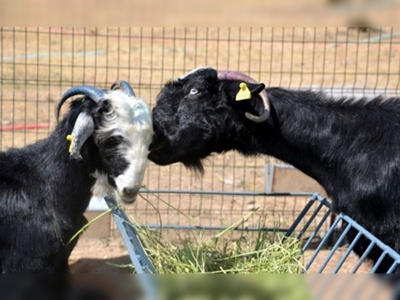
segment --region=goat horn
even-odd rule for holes
[[[83,159],[82,158],[80,151],[83,145],[89,137],[93,134],[94,130],[94,122],[91,116],[85,113],[86,112],[81,112],[78,116],[71,134],[71,141],[72,145],[70,154],[72,158],[79,160]]]
[[[60,111],[62,106],[65,102],[68,99],[73,96],[79,95],[83,95],[86,96],[91,99],[97,103],[102,100],[103,100],[106,94],[106,92],[97,88],[92,86],[82,85],[83,86],[74,87],[65,92],[62,97],[58,101],[55,109],[55,113],[57,122],[58,122]]]
[[[243,73],[238,71],[233,71],[225,70],[223,71],[218,71],[218,78],[221,80],[235,80],[244,81],[250,83],[258,84],[258,82],[246,74]],[[266,121],[269,116],[270,112],[270,107],[268,98],[267,94],[265,90],[264,89],[261,93],[260,91],[260,96],[264,105],[264,111],[260,116],[256,116],[247,112],[245,114],[246,117],[252,121],[260,123]]]
[[[120,89],[124,91],[123,92],[129,96],[131,96],[136,97],[136,96],[133,89],[128,82],[127,82],[123,80],[119,80],[121,81],[117,81],[112,84],[111,89],[112,90]]]

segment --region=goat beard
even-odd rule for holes
[[[202,162],[199,158],[198,160],[190,161],[186,161],[182,163],[185,165],[186,169],[187,168],[195,172],[195,174],[200,176],[204,175],[204,167]]]

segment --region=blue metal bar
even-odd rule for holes
[[[400,262],[400,254],[398,253],[393,249],[384,243],[372,234],[359,224],[348,216],[343,214],[341,214],[343,219],[347,222],[352,222],[352,226],[359,231],[363,232],[363,233],[368,239],[372,241],[376,241],[376,245],[384,251],[397,262]]]
[[[306,205],[294,222],[287,232],[285,236],[289,236],[292,235],[295,230],[300,223],[311,207],[316,199],[317,199],[317,195],[314,194],[310,200]]]
[[[327,257],[322,264],[319,270],[318,269],[318,273],[322,273],[326,266],[329,262],[333,255],[336,251],[347,234],[351,228],[352,227],[351,223],[349,223],[337,241],[330,251]],[[337,218],[340,219],[340,217]],[[334,227],[333,228],[334,230]]]
[[[104,198],[109,207],[112,209],[112,213],[116,224],[123,238],[131,258],[134,263],[135,268],[138,274],[152,274],[156,273],[155,268],[147,257],[145,252],[139,239],[137,233],[135,229],[122,209],[120,209],[115,199],[105,196]]]
[[[314,252],[314,254],[313,254],[305,268],[307,270],[308,270],[318,254],[321,250],[324,244],[325,244],[329,237],[332,233],[337,225],[340,219],[338,218],[337,218],[324,237]]]
[[[148,275],[157,273],[154,267],[148,258],[143,248],[136,231],[122,209],[120,209],[115,199],[105,196],[104,198],[107,204],[112,210],[113,217],[123,239],[128,252],[137,274],[141,274],[138,277],[143,286],[146,299],[153,300],[159,300],[158,290],[153,277]]]
[[[186,225],[159,225],[152,224],[148,225],[140,225],[134,226],[138,228],[160,229],[184,230],[208,230],[219,231],[227,229],[227,227],[221,226],[200,226],[192,225],[194,226]],[[263,228],[255,227],[244,227],[240,226],[233,229],[233,230],[238,231],[253,231],[274,232],[285,232],[285,233],[289,230],[285,228],[273,228],[261,227]]]
[[[392,274],[396,268],[399,264],[400,262],[396,261],[394,261],[394,262],[388,271],[387,274]]]
[[[351,227],[358,231],[357,235],[336,267],[333,272],[335,273],[339,270],[351,251],[353,250],[356,243],[360,238],[361,234],[371,241],[371,243],[363,254],[355,267],[353,268],[352,273],[355,273],[366,258],[374,246],[377,246],[384,251],[383,255],[370,272],[374,273],[384,258],[385,255],[388,255],[395,261],[387,273],[392,273],[400,262],[400,254],[395,251],[378,239],[355,221],[348,216],[341,213],[332,225],[325,236],[322,240],[313,254],[305,268],[308,271],[320,251],[337,226],[339,221],[342,220],[348,223],[348,225],[331,250],[318,272],[322,272],[343,240],[344,240]],[[304,210],[300,214],[298,218],[289,230],[288,233],[292,233],[307,213],[315,199],[314,196],[306,206]],[[306,244],[302,249],[303,251],[307,248],[322,225],[322,221],[314,231]],[[323,217],[323,221],[325,221],[331,211],[331,204],[324,199],[322,199],[319,195],[315,198],[325,204],[330,209],[327,214]],[[319,206],[317,210],[321,210]]]
[[[378,260],[374,265],[370,272],[370,274],[376,273],[377,268],[379,267],[385,257],[386,257],[387,253],[386,251],[383,251]]]
[[[356,273],[358,269],[365,260],[366,259],[368,254],[370,253],[372,249],[376,244],[376,242],[375,241],[371,241],[370,245],[368,247],[364,252],[362,256],[360,258],[357,263],[351,271],[351,273]]]
[[[301,238],[306,231],[309,227],[314,219],[315,219],[317,215],[324,205],[322,204],[324,203],[320,203],[318,207],[315,210],[312,215],[309,219],[308,221],[300,232],[298,236],[297,237],[298,239],[302,239]]]
[[[138,192],[146,194],[190,194],[209,195],[242,196],[257,196],[280,197],[286,197],[290,196],[295,197],[295,196],[302,197],[311,197],[317,195],[312,193],[274,193],[252,192],[235,192],[215,191],[193,190],[150,190],[142,189]]]
[[[303,252],[308,248],[312,241],[315,237],[328,217],[331,213],[331,212],[330,208],[324,215],[324,216],[319,223],[308,239],[304,246],[303,245],[302,250]]]
[[[351,252],[354,247],[362,235],[361,231],[360,233],[359,231],[357,235],[349,246],[347,250],[342,257],[338,263],[335,268],[332,272],[334,274],[336,274],[339,270],[348,256]]]

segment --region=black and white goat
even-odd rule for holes
[[[57,121],[63,103],[72,96],[84,95],[78,99],[73,101],[67,114],[48,138],[21,149],[11,149],[0,154],[0,273],[61,273],[68,271],[68,258],[77,240],[67,245],[70,238],[87,222],[83,214],[87,207],[92,195],[102,197],[106,191],[115,192],[116,197],[127,203],[133,202],[141,184],[147,163],[148,147],[151,141],[153,132],[150,110],[144,101],[136,97],[131,87],[125,81],[115,82],[110,91],[105,91],[89,86],[74,87],[67,91],[58,102],[56,109]]]
[[[331,198],[335,210],[348,214],[385,243],[400,253],[400,99],[394,98],[385,100],[380,97],[371,100],[361,99],[333,99],[320,92],[290,90],[279,88],[268,88],[242,73],[230,71],[220,71],[210,68],[199,68],[180,78],[166,83],[158,96],[157,103],[153,110],[153,124],[155,133],[150,149],[149,159],[160,165],[165,165],[180,162],[193,169],[203,172],[202,159],[214,153],[236,150],[245,155],[270,155],[291,164],[318,181],[325,189]],[[354,250],[360,255],[366,248],[362,240]],[[390,262],[384,261],[377,272],[385,272]],[[369,256],[374,260],[382,253],[375,249]]]

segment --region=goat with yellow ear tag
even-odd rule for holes
[[[141,186],[147,163],[148,149],[153,133],[151,113],[146,103],[135,95],[128,83],[119,80],[108,91],[91,86],[80,86],[71,88],[64,93],[56,105],[56,118],[59,119],[61,109],[64,103],[73,96],[79,96],[71,104],[69,109],[49,137],[25,148],[9,150],[0,154],[0,273],[33,273],[54,274],[67,273],[69,256],[77,241],[74,237],[87,222],[84,213],[92,196],[103,197],[106,192],[112,194],[119,200],[129,203],[133,203]]]
[[[241,72],[202,67],[167,82],[158,94],[157,102],[153,110],[154,136],[149,155],[150,160],[160,165],[167,165],[179,162],[198,172],[204,172],[202,161],[213,154],[235,150],[246,156],[268,155],[290,164],[311,177],[323,186],[338,211],[343,211],[388,245],[400,253],[400,184],[398,184],[400,171],[400,98],[393,98],[383,101],[382,96],[370,100],[346,98],[335,99],[321,92],[288,89],[277,87],[268,87]],[[360,256],[368,246],[368,242],[361,238],[353,249]],[[386,259],[379,265],[378,272],[386,272],[391,266],[391,259]],[[379,260],[380,253],[374,250],[367,256],[375,262]],[[355,236],[351,230],[348,236],[350,242]]]

